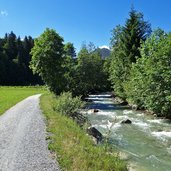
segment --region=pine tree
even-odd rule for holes
[[[5,39],[4,37],[5,40],[4,49],[9,59],[10,60],[15,59],[17,56],[17,45],[16,41],[17,43],[17,38],[15,34],[12,32],[9,34],[5,35]]]
[[[131,62],[135,63],[136,62],[136,58],[138,58],[140,57],[140,53],[139,48],[141,44],[141,41],[145,41],[148,36],[150,35],[151,31],[151,29],[149,23],[144,21],[142,13],[137,12],[132,8],[129,14],[129,20],[128,18],[125,25],[123,28],[123,35],[121,39],[121,41],[123,45],[123,50],[126,58],[127,56]]]
[[[140,53],[139,48],[141,44],[141,41],[143,41],[150,35],[151,31],[150,24],[149,26],[148,22],[145,22],[143,18],[143,14],[136,11],[132,8],[129,14],[129,18],[127,19],[124,27],[118,26],[117,26],[115,30],[114,28],[113,37],[111,41],[113,45],[112,49],[113,49],[112,55],[112,59],[110,69],[110,78],[112,82],[114,89],[115,93],[124,99],[126,99],[126,96],[124,90],[124,85],[127,80],[128,80],[131,67],[132,63],[136,63],[136,59],[140,57]]]

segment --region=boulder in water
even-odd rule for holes
[[[96,138],[97,142],[97,143],[102,141],[103,136],[102,135],[95,127],[89,127],[87,130],[88,134]]]
[[[125,101],[120,103],[121,106],[125,106],[128,105],[128,102]]]
[[[94,114],[95,113],[99,112],[99,109],[93,109]]]
[[[133,122],[131,120],[127,119],[125,120],[124,120],[120,123],[125,124],[131,124]]]

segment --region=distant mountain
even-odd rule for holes
[[[110,55],[111,51],[107,48],[103,47],[104,48],[98,48],[98,50],[100,53],[102,57],[102,59],[104,59]]]

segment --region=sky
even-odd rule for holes
[[[148,21],[151,25],[152,29],[155,29],[159,27],[167,31],[171,31],[171,0],[0,0],[0,37],[4,37],[5,33],[9,33],[12,31],[18,36],[22,38],[26,35],[30,35],[34,38],[38,37],[46,28],[51,28],[56,30],[59,35],[63,37],[65,42],[72,42],[76,48],[78,52],[83,43],[87,43],[92,42],[97,46],[109,46],[110,42],[111,34],[111,30],[119,24],[124,25],[127,17],[128,19],[130,9],[133,3],[135,10],[143,13],[145,21]]]

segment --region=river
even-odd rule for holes
[[[91,95],[87,98],[92,101],[88,106],[88,110],[86,111],[88,118],[93,126],[96,128],[104,135],[108,134],[109,130],[111,131],[109,135],[109,143],[116,149],[124,154],[124,159],[127,160],[129,165],[131,165],[132,170],[141,171],[171,171],[171,121],[166,119],[161,119],[153,117],[155,116],[144,114],[144,111],[135,111],[126,106],[122,106],[114,102],[110,94],[101,94],[99,95]],[[132,120],[132,124],[121,124],[121,122],[126,119]],[[94,113],[92,109],[99,109],[99,112]]]

